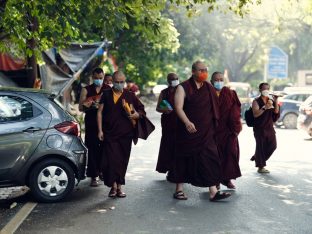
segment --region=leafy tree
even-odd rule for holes
[[[311,69],[312,65],[310,57],[312,47],[308,45],[311,40],[311,27],[312,23],[311,8],[311,1],[307,0],[263,0],[261,5],[254,5],[249,7],[249,12],[243,18],[230,12],[223,13],[222,11],[212,12],[209,13],[205,11],[206,7],[198,8],[196,12],[190,20],[187,20],[187,13],[182,10],[178,12],[170,11],[168,16],[173,19],[178,31],[180,34],[179,38],[181,45],[175,60],[180,62],[172,67],[188,66],[197,58],[204,58],[212,71],[228,69],[230,81],[245,81],[255,84],[263,80],[264,65],[267,60],[267,56],[268,48],[273,45],[277,45],[283,49],[289,56],[289,79],[282,81],[273,80],[272,83],[285,83],[295,80],[298,69]]]
[[[0,5],[0,12],[1,16],[0,27],[0,51],[8,51],[27,57],[29,68],[35,68],[40,52],[53,46],[66,46],[67,42],[78,41],[95,41],[108,38],[115,42],[115,46],[119,48],[123,46],[127,40],[122,37],[125,35],[140,36],[140,42],[144,41],[142,48],[146,51],[149,45],[152,49],[152,55],[160,56],[164,56],[164,50],[170,51],[174,50],[178,45],[177,40],[173,39],[171,35],[177,35],[176,31],[170,21],[164,17],[160,13],[166,6],[166,0],[134,0],[130,1],[120,0],[109,1],[75,0],[48,0],[44,1],[38,0],[25,1],[17,0],[1,0]],[[196,8],[199,4],[208,3],[208,8],[210,11],[216,8],[220,8],[221,4],[214,0],[171,0],[171,4],[183,5],[190,12],[196,12]],[[234,4],[232,0],[221,1],[231,10],[239,14],[243,14],[244,10],[244,6],[254,2],[251,0],[237,0]],[[157,71],[160,67],[154,63],[147,65],[152,65],[155,74],[151,73],[151,69],[146,70],[146,77],[151,76],[157,77]],[[141,71],[143,70],[137,67],[140,62],[136,53],[128,52],[134,56],[131,58],[136,70]],[[118,60],[122,63],[127,62],[131,59],[122,50]],[[29,86],[33,86],[32,85],[36,76],[36,69],[32,69],[33,71],[29,79]],[[169,43],[164,45],[159,42],[160,37],[164,41]]]

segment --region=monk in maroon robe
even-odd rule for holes
[[[104,79],[104,83],[106,87],[108,87],[112,88],[113,86],[113,82],[112,75],[110,74],[105,74]]]
[[[162,113],[161,118],[162,134],[157,164],[156,169],[159,173],[167,173],[171,167],[173,160],[175,140],[175,136],[177,116],[173,108],[174,106],[174,97],[177,85],[179,84],[179,80],[178,76],[174,73],[169,73],[167,77],[167,81],[169,85],[169,87],[161,91],[157,104],[156,111]]]
[[[220,117],[218,125],[216,131],[216,141],[221,161],[222,173],[221,179],[221,183],[231,189],[235,189],[235,186],[231,180],[240,177],[241,173],[239,165],[239,150],[238,135],[242,129],[241,118],[240,114],[241,110],[241,104],[235,91],[230,89],[224,85],[224,78],[222,72],[214,72],[211,78],[211,82],[215,89],[216,93],[218,97],[218,102]]]
[[[217,121],[219,118],[219,112],[216,94],[212,85],[207,82],[208,74],[207,68],[203,62],[197,61],[192,66],[192,77],[178,86],[175,96],[175,109],[178,117],[176,135],[176,145],[175,149],[174,162],[172,167],[168,174],[167,180],[176,184],[176,190],[173,196],[175,199],[186,200],[187,198],[183,191],[183,183],[189,183],[195,186],[202,187],[209,187],[211,201],[215,201],[229,197],[231,193],[223,193],[217,190],[216,185],[220,183],[221,175],[221,164],[215,139],[215,133]]]
[[[269,91],[270,87],[268,83],[262,83],[259,85],[259,89],[261,96],[255,99],[252,104],[252,108],[253,114],[255,118],[254,125],[253,129],[256,142],[256,148],[255,153],[251,160],[255,160],[255,166],[258,167],[258,173],[269,173],[269,170],[265,169],[266,162],[274,152],[277,146],[275,131],[273,125],[278,119],[280,115],[279,107],[277,101],[277,96],[272,96]]]
[[[125,76],[122,72],[118,71],[113,74],[113,88],[103,92],[98,111],[97,121],[98,123],[98,136],[101,141],[103,141],[103,150],[102,169],[104,184],[112,189],[109,191],[109,197],[126,197],[126,194],[122,192],[121,186],[125,184],[125,176],[131,152],[132,141],[136,136],[136,128],[137,120],[144,115],[145,116],[144,106],[135,95],[135,94],[123,88],[125,84]]]
[[[82,89],[79,102],[79,110],[85,112],[85,143],[88,149],[88,155],[87,176],[91,177],[91,181],[90,186],[98,186],[97,178],[100,173],[99,167],[101,160],[102,153],[101,152],[100,142],[98,139],[97,113],[98,106],[103,90],[110,88],[103,83],[104,73],[101,68],[97,68],[93,70],[92,76],[93,84],[89,85]]]

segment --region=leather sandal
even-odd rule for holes
[[[91,187],[98,187],[99,184],[96,178],[92,178],[90,184]]]
[[[122,192],[121,189],[117,189],[117,193],[116,194],[118,198],[125,198],[126,197],[126,193]]]
[[[210,201],[215,202],[213,201],[218,201],[224,199],[225,199],[231,196],[231,193],[223,192],[218,191],[215,195],[214,197],[210,198]]]
[[[179,200],[187,200],[188,199],[186,195],[185,195],[183,191],[178,191],[173,194],[173,198]]]
[[[226,180],[228,181],[224,181],[221,183],[229,189],[236,189],[236,186],[230,181],[232,180]]]
[[[260,173],[270,173],[270,171],[263,167],[264,168],[259,168],[257,172]]]
[[[228,187],[226,188],[232,189],[236,189],[236,186],[230,181],[229,181],[226,186]]]
[[[117,189],[112,187],[108,195],[108,197],[113,198],[115,198],[117,195]]]

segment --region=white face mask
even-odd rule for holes
[[[110,86],[112,88],[113,87],[113,83],[111,83],[107,85]]]
[[[172,87],[177,87],[175,86],[179,85],[179,80],[172,80],[170,83],[171,88]]]
[[[267,97],[269,97],[270,92],[268,91],[270,90],[263,90],[262,92],[261,90],[261,95]]]

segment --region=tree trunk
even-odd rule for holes
[[[27,40],[27,45],[32,51],[33,52],[32,55],[27,57],[27,87],[29,88],[33,88],[34,86],[34,84],[38,74],[37,73],[37,61],[36,57],[34,53],[35,44],[36,44],[34,39],[29,39],[31,40]]]
[[[29,88],[33,88],[36,80],[38,76],[37,67],[37,61],[35,53],[36,43],[35,39],[33,38],[31,38],[27,40],[27,48],[31,50],[32,52],[31,56],[28,56],[27,54],[27,87]],[[28,15],[29,23],[28,28],[29,30],[32,34],[32,36],[34,32],[38,30],[38,20],[34,17],[32,17],[29,13]]]
[[[4,16],[6,6],[7,0],[0,0],[0,21],[4,20],[3,19],[3,14]],[[0,27],[0,40],[2,40],[9,35],[7,35],[7,34],[3,32],[3,28]]]

